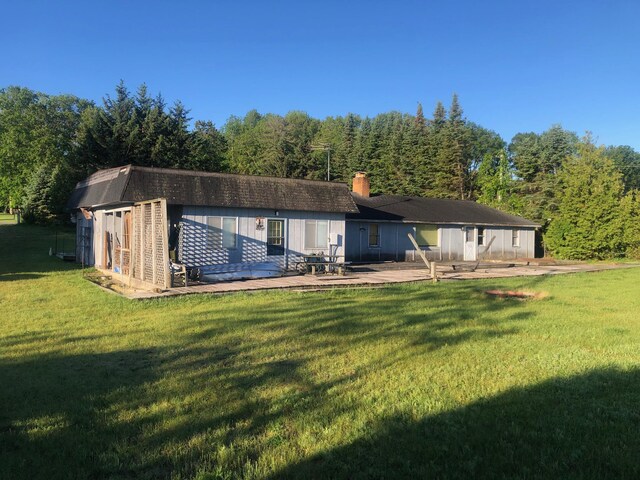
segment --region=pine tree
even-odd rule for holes
[[[442,103],[438,101],[435,109],[433,114],[433,118],[431,123],[436,131],[440,129],[445,125],[447,118],[447,114],[445,109]]]
[[[433,194],[438,197],[466,199],[471,198],[472,190],[470,170],[471,165],[470,136],[463,117],[463,112],[459,104],[457,95],[454,94],[446,123],[440,127],[435,136],[437,144],[435,155],[435,165]],[[437,128],[440,120],[433,122]],[[436,112],[434,116],[441,116],[441,112]]]
[[[546,249],[561,258],[576,259],[604,259],[622,254],[625,250],[624,225],[625,221],[621,205],[623,191],[622,176],[610,159],[606,158],[603,148],[595,148],[589,137],[578,148],[578,153],[564,161],[558,177],[560,189],[557,195],[558,209],[544,237]]]

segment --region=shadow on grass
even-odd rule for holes
[[[32,273],[16,273],[14,274],[0,274],[0,282],[18,281],[29,280],[37,279],[43,276],[38,274]]]
[[[228,309],[217,306],[235,300],[217,299],[200,312],[175,308],[175,323],[186,327],[168,345],[159,337],[160,347],[147,349],[135,348],[95,354],[74,354],[76,348],[89,349],[81,341],[92,341],[92,337],[61,337],[56,330],[19,334],[6,338],[3,346],[26,352],[26,345],[41,343],[56,354],[0,358],[0,478],[191,478],[199,471],[213,470],[219,460],[214,451],[221,447],[236,448],[235,456],[223,467],[230,477],[241,476],[245,465],[257,460],[270,446],[269,441],[296,443],[296,419],[302,423],[310,412],[312,429],[319,418],[329,420],[343,413],[365,415],[361,411],[372,407],[355,398],[348,402],[336,392],[349,393],[351,382],[365,382],[367,375],[428,351],[462,343],[481,342],[518,332],[518,323],[532,314],[519,303],[485,299],[473,284],[457,286],[438,292],[437,287],[398,287],[365,295],[344,292],[282,296],[271,294],[248,296],[250,307]],[[409,447],[424,427],[401,418],[391,418],[374,427],[369,438],[331,452],[336,461],[321,456],[291,467],[281,474],[296,477],[349,477],[358,475],[395,477],[395,466],[386,471],[385,449],[395,452],[387,433],[397,436],[408,466],[419,464],[421,456]],[[348,368],[330,367],[320,375],[311,371],[319,356],[330,362],[334,353],[348,363]],[[446,424],[439,433],[453,451],[462,437],[446,431]],[[278,427],[284,431],[282,438],[264,439]],[[401,476],[423,471],[419,468],[397,469]],[[464,430],[457,417],[451,417],[455,430]],[[159,306],[176,306],[176,302],[157,302]],[[157,341],[140,335],[134,341]],[[352,452],[362,457],[351,463]],[[402,349],[397,356],[390,349]]]
[[[126,469],[115,469],[118,447],[134,441],[143,426],[138,422],[119,422],[109,414],[109,409],[139,389],[146,382],[153,380],[158,355],[152,350],[130,350],[96,354],[33,357],[18,361],[3,359],[0,365],[0,478],[106,478],[115,472],[129,474]]]
[[[311,458],[278,472],[273,478],[528,478],[638,478],[640,474],[640,409],[640,371],[597,370],[580,376],[554,379],[539,385],[508,391],[496,397],[474,403],[464,408],[416,421],[399,416],[386,419],[375,426],[367,437]]]

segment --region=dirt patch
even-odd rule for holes
[[[119,282],[113,280],[112,277],[97,272],[95,273],[85,274],[84,278],[89,281],[111,292],[117,293],[122,295],[126,295],[135,291],[134,289],[130,288]]]
[[[488,290],[484,293],[492,297],[505,298],[512,298],[520,300],[537,299],[543,298],[547,296],[546,292],[517,291],[512,290]]]

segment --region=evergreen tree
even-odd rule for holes
[[[606,158],[604,148],[596,148],[588,137],[578,148],[578,154],[568,158],[563,164],[559,174],[558,209],[544,237],[546,249],[560,258],[577,259],[604,259],[622,254],[625,250],[624,226],[625,222],[621,206],[623,191],[622,176],[610,159]]]
[[[636,190],[630,190],[623,198],[620,206],[623,219],[623,239],[625,252],[625,256],[636,260],[640,259],[640,191]]]
[[[560,126],[555,125],[540,135],[534,133],[518,134],[514,137],[509,147],[513,162],[516,168],[516,174],[520,179],[518,186],[520,195],[523,199],[523,215],[540,223],[545,232],[549,219],[553,217],[557,208],[556,193],[559,187],[556,173],[562,166],[565,159],[577,152],[578,139],[575,133],[563,130]]]
[[[439,144],[437,150],[435,161],[434,183],[433,194],[439,197],[448,198],[469,199],[472,195],[470,135],[456,94],[454,94],[449,112],[449,117],[438,133],[437,140]]]
[[[416,132],[424,132],[426,129],[426,120],[424,116],[422,104],[418,102],[416,114],[414,121],[415,128]]]
[[[636,189],[640,189],[640,153],[636,152],[631,146],[610,146],[606,148],[606,155],[613,160],[616,166],[621,172],[623,175],[623,182],[627,191]]]
[[[447,118],[447,114],[445,109],[442,103],[438,100],[433,114],[433,118],[431,123],[434,127],[436,131],[440,129],[445,125]]]

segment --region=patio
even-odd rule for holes
[[[155,292],[139,290],[122,292],[129,299],[146,299],[203,293],[208,294],[220,294],[244,291],[251,291],[275,289],[285,289],[305,291],[313,291],[336,288],[377,287],[389,284],[423,281],[431,281],[428,270],[424,266],[420,267],[416,264],[391,263],[387,264],[355,265],[352,271],[343,276],[335,275],[290,275],[274,278],[231,281],[172,288],[168,290]],[[506,264],[494,263],[480,264],[474,270],[475,263],[458,263],[455,268],[450,264],[437,265],[438,281],[469,280],[487,278],[499,278],[525,276],[552,275],[638,267],[638,264],[594,264],[588,263],[536,264],[527,262]]]

